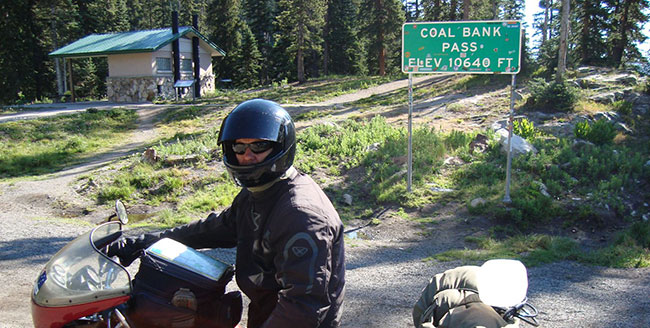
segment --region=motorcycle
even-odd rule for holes
[[[141,252],[138,271],[133,280],[127,269],[115,258],[108,257],[105,252],[112,242],[122,237],[122,227],[129,221],[123,202],[117,200],[115,206],[116,221],[111,220],[78,237],[66,245],[49,260],[35,281],[31,297],[32,317],[35,328],[84,327],[131,328],[146,327],[236,327],[241,318],[242,300],[240,292],[225,293],[225,286],[233,277],[234,267],[230,264],[203,254],[171,239],[162,239]]]

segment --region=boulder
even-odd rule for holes
[[[488,149],[488,137],[482,134],[477,134],[476,136],[469,145],[469,151],[471,154],[476,153],[474,152],[481,153]]]
[[[513,133],[511,139],[512,155],[516,157],[516,156],[532,152],[537,153],[536,148],[531,144],[521,137]],[[505,129],[500,129],[496,131],[496,134],[500,136],[499,142],[502,146],[502,150],[507,153],[508,149],[508,138],[509,132]]]
[[[574,124],[567,122],[548,122],[550,123],[545,123],[537,126],[538,129],[554,136],[561,137],[568,137],[573,135]]]
[[[343,201],[345,205],[351,206],[353,201],[353,199],[351,195],[346,193],[346,194],[343,195]]]
[[[483,198],[479,197],[474,199],[470,202],[470,207],[473,208],[483,205],[487,203]]]

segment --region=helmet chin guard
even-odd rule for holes
[[[280,105],[272,101],[261,99],[252,99],[239,104],[222,122],[218,141],[222,148],[224,155],[223,160],[227,169],[237,184],[244,187],[253,187],[262,185],[272,181],[283,175],[285,171],[293,165],[296,147],[295,128],[290,116]],[[273,150],[262,162],[251,165],[240,165],[232,148],[232,144],[238,139],[250,139],[266,140],[274,142]]]

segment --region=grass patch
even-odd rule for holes
[[[134,128],[137,115],[134,111],[121,108],[117,108],[107,111],[88,111],[80,114],[66,115],[40,119],[0,123],[0,178],[24,176],[49,173],[81,161],[100,150],[105,149],[124,140],[126,134]]]
[[[466,242],[475,245],[473,249],[457,249],[444,252],[425,258],[425,261],[450,261],[459,260],[468,264],[472,264],[498,258],[517,259],[523,262],[526,266],[531,267],[563,260],[572,260],[587,264],[620,268],[646,267],[650,266],[650,222],[639,222],[634,224],[619,235],[616,241],[611,245],[604,248],[591,251],[581,250],[576,242],[568,238],[537,234],[527,235],[519,235],[501,240],[497,240],[490,237],[466,237]]]
[[[580,258],[581,254],[576,243],[571,240],[566,238],[535,234],[526,236],[520,235],[502,240],[498,240],[488,237],[483,238],[471,237],[467,237],[466,242],[476,245],[474,249],[452,250],[440,253],[424,259],[428,261],[434,260],[445,261],[460,260],[465,263],[476,263],[498,258],[515,259],[522,261],[526,266],[530,267],[562,260],[576,260]]]

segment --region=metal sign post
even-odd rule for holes
[[[507,169],[505,202],[510,202],[510,195],[509,191],[510,183],[512,126],[514,114],[514,97],[515,77],[521,67],[521,40],[522,30],[520,21],[505,20],[503,21],[468,21],[446,22],[410,22],[402,25],[402,72],[409,74],[408,152],[408,177],[407,190],[411,193],[412,183],[412,112],[413,108],[412,81],[412,73],[421,73],[508,74],[512,74],[512,84],[509,125]]]
[[[407,160],[408,164],[407,173],[408,177],[407,184],[407,191],[411,193],[412,187],[412,128],[412,114],[413,106],[412,83],[412,73],[409,73],[408,86],[409,109],[408,116],[408,153]]]
[[[510,111],[508,123],[508,132],[507,167],[506,178],[505,195],[503,199],[503,203],[511,203],[510,192],[511,168],[512,154],[512,138],[513,132],[514,110],[514,102],[515,104],[514,96],[516,79],[516,75],[512,75],[511,88],[511,92]]]

